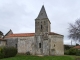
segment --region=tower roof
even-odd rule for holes
[[[37,18],[35,19],[39,19],[48,18],[47,15],[44,5],[43,5],[41,9]]]

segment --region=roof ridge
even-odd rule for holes
[[[13,33],[16,34],[35,34],[33,33]]]
[[[50,32],[50,34],[53,33],[54,34],[64,36],[62,35],[54,32]]]

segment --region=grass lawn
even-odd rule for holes
[[[21,55],[15,55],[17,56],[13,57],[1,59],[0,60],[75,60],[76,56],[33,56]]]

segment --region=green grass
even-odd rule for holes
[[[0,60],[75,60],[76,56],[33,56],[21,55],[15,55],[17,56],[13,57],[1,59]]]

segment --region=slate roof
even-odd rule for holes
[[[44,5],[43,5],[41,9],[37,18],[35,19],[39,19],[48,18]]]

